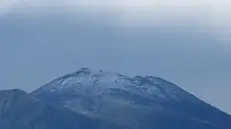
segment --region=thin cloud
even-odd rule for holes
[[[161,20],[169,20],[169,18],[176,19],[181,19],[191,16],[202,18],[208,22],[210,22],[206,24],[214,24],[219,26],[223,25],[230,26],[231,20],[231,2],[228,0],[181,0],[19,0],[0,0],[0,10],[1,14],[13,13],[15,12],[19,13],[20,11],[24,12],[34,12],[38,13],[44,10],[48,11],[49,9],[54,12],[60,10],[67,13],[73,13],[81,11],[83,13],[90,16],[90,17],[97,14],[104,15],[107,13],[107,15],[112,15],[117,19],[116,22],[120,22],[127,25],[131,25],[132,22],[135,26],[140,24],[145,25],[151,25],[157,22],[164,22]],[[37,11],[31,11],[35,9]]]

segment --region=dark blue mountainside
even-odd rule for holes
[[[204,102],[173,84],[167,81],[157,77],[149,76],[144,77],[140,76],[130,77],[115,73],[103,71],[95,71],[87,68],[83,68],[75,72],[56,79],[36,90],[30,94],[28,94],[20,90],[16,90],[0,91],[0,129],[86,129],[231,129],[231,116]]]
[[[123,128],[116,125],[110,125],[110,122],[101,123],[100,119],[96,119],[98,120],[91,118],[87,117],[80,114],[74,113],[72,111],[60,108],[56,108],[49,105],[21,90],[15,89],[13,90],[8,90],[0,91],[0,129],[68,129],[96,129],[94,128],[103,129],[107,129],[112,127],[114,129],[121,128]]]

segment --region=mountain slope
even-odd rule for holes
[[[56,79],[49,83],[34,91],[32,95],[56,107],[63,107],[71,110],[77,113],[93,118],[105,120],[134,129],[177,129],[181,128],[188,129],[231,129],[231,117],[225,113],[213,107],[169,82],[160,78],[149,76],[146,77],[138,76],[131,78],[120,74],[102,71],[94,71],[87,68],[83,68],[75,72]]]
[[[96,129],[94,128],[102,129],[106,129],[109,127],[114,129],[119,128],[119,126],[111,125],[109,123],[103,123],[99,120],[95,120],[76,113],[71,112],[71,111],[59,108],[55,108],[35,98],[23,91],[15,89],[16,90],[10,90],[0,91],[0,129],[67,129],[65,128],[72,129]]]

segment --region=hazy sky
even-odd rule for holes
[[[64,74],[74,71],[82,67],[89,67],[93,69],[100,69],[118,72],[129,76],[140,75],[150,75],[162,77],[177,84],[181,87],[194,94],[200,98],[225,111],[231,113],[231,106],[229,98],[231,98],[231,40],[230,36],[231,32],[231,3],[227,0],[32,0],[0,0],[0,72],[0,88],[20,88],[27,91],[31,91],[49,81]]]

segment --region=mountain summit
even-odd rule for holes
[[[31,93],[31,95],[41,100],[54,107],[67,109],[90,118],[98,119],[116,124],[129,129],[208,129],[231,129],[231,117],[227,114],[204,102],[180,88],[172,83],[160,78],[151,76],[140,76],[130,77],[116,73],[101,70],[97,71],[86,68],[82,68],[75,72],[61,77],[54,80]]]
[[[151,76],[140,76],[130,77],[116,73],[101,70],[97,71],[86,68],[83,68],[73,73],[62,76],[41,87],[29,94],[19,89],[9,90],[0,90],[0,129],[86,129],[231,129],[231,116],[204,102],[191,94],[188,93],[172,83],[160,78]]]

